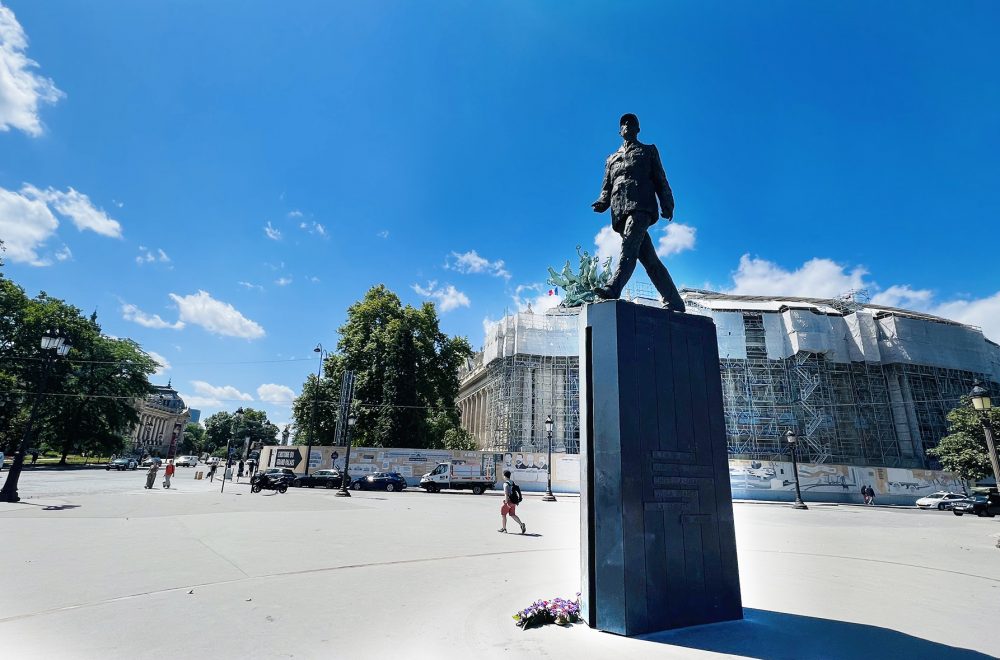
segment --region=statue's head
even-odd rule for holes
[[[639,121],[636,115],[631,113],[626,113],[620,117],[620,134],[625,140],[630,142],[635,141],[640,130]]]

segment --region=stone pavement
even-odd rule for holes
[[[193,481],[193,472],[181,471],[172,490],[142,490],[142,473],[106,473],[79,495],[80,482],[49,482],[39,473],[22,482],[22,496],[40,493],[40,498],[0,507],[0,657],[21,658],[477,658],[846,658],[887,657],[957,660],[985,658],[1000,654],[1000,636],[996,624],[1000,586],[1000,519],[958,518],[947,512],[825,506],[799,512],[783,506],[735,505],[746,620],[632,639],[595,632],[583,626],[520,631],[509,615],[538,598],[574,595],[578,588],[578,499],[566,496],[551,504],[529,495],[521,511],[529,535],[497,534],[499,497],[494,494],[359,493],[343,500],[324,490],[291,490],[286,494],[250,494],[247,486]]]

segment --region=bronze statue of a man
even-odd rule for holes
[[[638,143],[639,123],[636,115],[629,113],[620,117],[620,134],[624,141],[621,147],[607,159],[600,197],[592,205],[595,212],[602,213],[610,207],[612,212],[612,229],[622,237],[622,248],[614,273],[607,286],[595,288],[595,292],[601,299],[617,299],[633,273],[637,259],[641,261],[653,284],[671,311],[684,312],[685,306],[669,273],[659,258],[647,231],[661,215],[669,221],[673,218],[674,200],[656,146]],[[659,198],[659,214],[656,199]]]

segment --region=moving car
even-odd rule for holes
[[[220,457],[216,457],[212,456],[205,461],[206,465],[211,466],[215,465],[216,466],[223,462],[223,461]]]
[[[945,491],[939,491],[917,499],[915,503],[918,508],[925,509],[936,509],[941,510],[950,509],[958,501],[966,499],[967,495]]]
[[[148,457],[142,461],[142,466],[147,467],[151,466],[154,462],[158,464],[162,463],[162,459],[158,457]]]
[[[198,463],[198,456],[182,456],[178,457],[175,461],[175,466],[180,467],[196,467]]]
[[[384,490],[389,492],[406,490],[406,481],[399,473],[393,472],[379,472],[356,479],[352,482],[350,488],[357,490]]]
[[[952,511],[957,517],[967,513],[976,515],[980,517],[993,517],[1000,513],[1000,494],[994,493],[987,495],[974,495],[955,503],[952,508]]]
[[[341,485],[341,474],[338,470],[322,469],[314,472],[305,477],[305,475],[296,477],[291,485],[298,487],[312,487],[339,488]]]
[[[109,461],[106,465],[106,471],[110,471],[112,468],[120,471],[129,470],[137,470],[138,464],[134,459],[128,458],[119,458]]]

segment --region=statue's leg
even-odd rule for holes
[[[622,239],[621,253],[611,279],[606,287],[607,292],[611,295],[601,297],[618,298],[633,273],[644,237],[648,240],[646,233],[648,224],[643,214],[635,213],[628,216],[621,233]]]
[[[642,263],[654,286],[672,311],[685,312],[685,305],[667,269],[660,259],[647,232],[640,246],[638,258]]]

